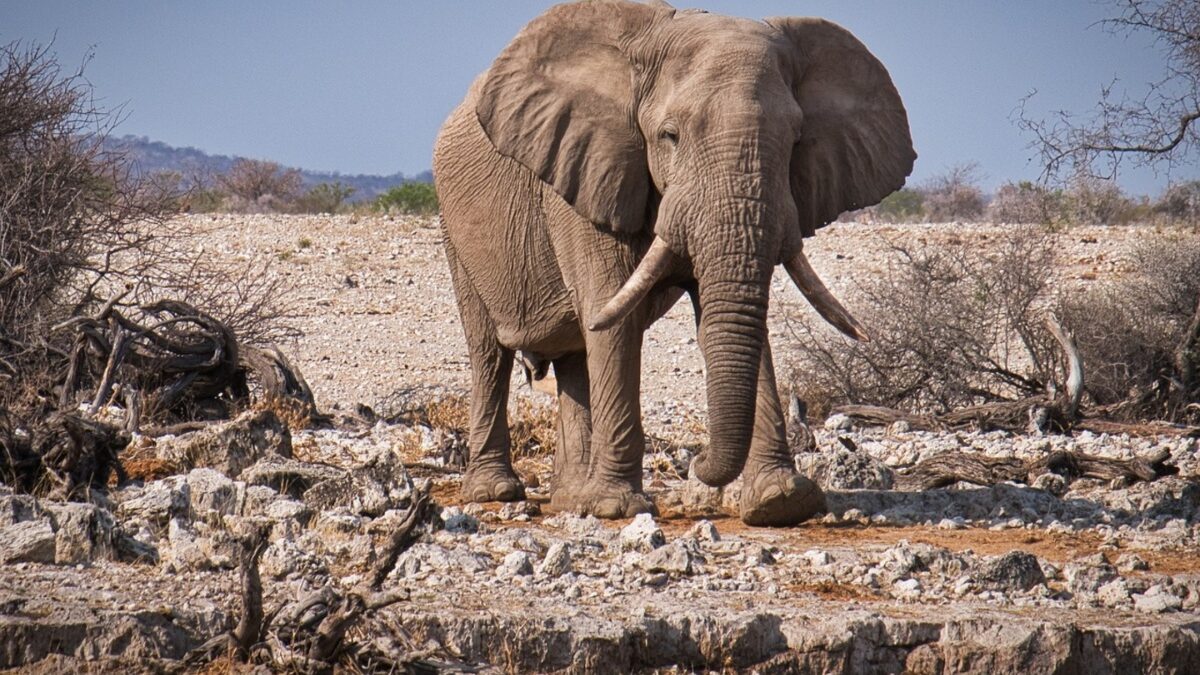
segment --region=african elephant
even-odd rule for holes
[[[462,489],[468,501],[519,500],[524,488],[512,467],[506,409],[515,352],[554,366],[561,415],[550,506],[610,518],[654,510],[642,489],[643,436],[639,392],[643,332],[686,292],[696,309],[698,341],[705,362],[710,443],[692,464],[695,475],[709,486],[724,486],[744,472],[740,515],[747,524],[780,526],[797,523],[823,508],[824,496],[814,483],[796,474],[789,451],[767,335],[768,283],[780,263],[821,315],[852,338],[865,338],[864,331],[822,284],[805,258],[801,241],[845,211],[871,205],[902,186],[915,161],[905,109],[886,69],[853,35],[835,24],[816,18],[773,18],[764,22],[618,0],[557,5],[529,23],[475,82],[438,134],[434,158],[445,245],[473,369],[468,462]]]

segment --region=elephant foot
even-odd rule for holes
[[[508,467],[503,468],[474,470],[469,469],[464,476],[461,488],[461,493],[465,501],[472,502],[483,502],[498,501],[505,502],[518,501],[525,498],[524,486],[514,471]]]
[[[825,497],[818,485],[809,479],[798,474],[791,467],[771,467],[752,472],[748,470],[744,476],[740,502],[741,518],[745,524],[755,526],[782,527],[794,525],[826,510]]]
[[[656,514],[656,509],[652,501],[643,493],[634,489],[630,484],[621,482],[610,482],[596,483],[587,483],[578,490],[573,490],[569,485],[554,492],[551,499],[550,508],[557,511],[568,511],[583,515],[592,515],[598,518],[611,519],[629,518],[641,513]]]

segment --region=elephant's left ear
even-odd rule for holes
[[[904,185],[916,159],[904,105],[885,67],[858,39],[842,27],[820,18],[768,18],[766,22],[780,31],[791,46],[792,90],[804,114],[801,134],[791,160],[791,185],[798,212],[802,236],[812,236],[816,230],[837,218],[840,213],[873,205]]]

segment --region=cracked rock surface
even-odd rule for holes
[[[261,459],[232,476],[209,466],[95,495],[90,503],[63,504],[0,491],[0,667],[73,668],[83,661],[168,665],[236,622],[239,613],[237,536],[256,528],[267,535],[260,566],[268,607],[327,586],[347,591],[362,581],[420,485],[432,490],[440,516],[397,561],[383,589],[408,589],[412,596],[366,620],[364,631],[430,645],[483,668],[510,671],[622,672],[673,666],[689,669],[733,667],[791,671],[980,672],[1067,667],[1083,672],[1184,672],[1200,659],[1200,561],[1196,447],[1192,439],[1040,439],[1035,442],[1084,444],[1090,452],[1124,454],[1167,443],[1181,472],[1153,483],[1119,487],[1074,480],[1061,495],[1021,485],[959,486],[917,493],[828,485],[830,513],[792,529],[749,529],[719,504],[690,508],[678,497],[689,489],[686,473],[663,470],[688,458],[647,455],[645,479],[662,515],[612,521],[544,511],[547,488],[530,488],[528,503],[478,505],[458,502],[459,475],[450,467],[438,470],[435,446],[419,462],[399,452],[429,430],[382,422],[354,429],[289,432],[297,456]],[[949,443],[938,434],[861,429],[818,430],[816,452],[838,457],[846,434],[876,461],[856,464],[874,476],[879,464],[896,468]],[[1025,439],[986,435],[958,435],[952,443],[996,455],[1034,452]],[[257,480],[261,462],[285,463],[290,480]]]

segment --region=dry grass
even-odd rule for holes
[[[151,482],[172,476],[181,472],[180,468],[169,462],[155,457],[137,457],[128,459],[122,461],[122,465],[129,479],[135,481]],[[115,473],[109,483],[115,485],[116,478]]]
[[[149,482],[181,473],[182,468],[157,457],[155,450],[155,441],[144,437],[139,442],[131,443],[121,454],[121,465],[129,480]],[[117,477],[115,473],[110,478],[109,483],[110,487],[116,487]]]
[[[558,437],[557,431],[558,415],[556,406],[527,399],[518,399],[515,414],[510,422],[513,456],[517,458],[552,457],[557,449]]]
[[[470,401],[468,395],[434,389],[415,389],[401,392],[394,396],[394,411],[383,416],[389,421],[428,428],[465,437],[469,432]],[[519,397],[510,408],[510,433],[513,459],[552,457],[557,447],[557,433],[558,414],[554,404]],[[408,461],[418,461],[425,458],[426,451],[421,444],[421,436],[414,434],[403,441],[396,451]]]
[[[255,401],[252,409],[256,411],[268,410],[274,413],[278,419],[292,431],[307,429],[313,426],[315,410],[311,405],[290,397],[282,397],[267,395]]]
[[[424,423],[431,428],[451,431],[466,432],[469,424],[470,406],[469,397],[459,394],[453,394],[440,398],[436,398],[426,403],[424,407]]]

